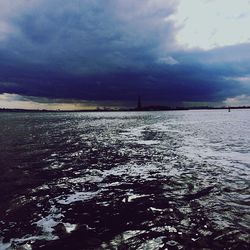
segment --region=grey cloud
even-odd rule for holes
[[[9,21],[18,31],[15,38],[11,37],[6,46],[4,54],[8,53],[8,57],[23,62],[48,66],[74,73],[83,74],[104,72],[118,70],[125,68],[143,67],[151,58],[159,54],[165,41],[165,37],[169,37],[167,45],[171,43],[173,28],[170,23],[165,22],[163,19],[174,11],[174,4],[168,5],[164,8],[163,1],[155,1],[148,0],[141,3],[141,1],[116,1],[112,0],[104,1],[74,0],[73,1],[59,0],[51,1],[45,0],[34,6],[26,12],[22,10],[19,16],[17,14]],[[16,53],[12,53],[14,49]]]

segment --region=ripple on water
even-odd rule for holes
[[[35,113],[31,116],[17,115],[12,117],[11,121],[4,115],[0,117],[1,141],[5,142],[0,151],[1,170],[0,183],[2,205],[0,209],[0,234],[1,240],[0,249],[14,248],[20,246],[24,249],[38,248],[43,245],[59,250],[64,246],[70,246],[80,250],[78,243],[91,249],[100,248],[109,249],[121,247],[139,249],[165,249],[170,248],[183,249],[222,248],[249,249],[250,209],[249,183],[250,165],[250,135],[249,129],[250,117],[247,111],[232,111],[230,115],[224,111],[117,113],[61,113],[54,115],[43,113]]]

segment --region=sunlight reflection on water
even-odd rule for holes
[[[0,249],[6,249],[11,244],[13,246],[29,244],[35,249],[45,244],[50,250],[61,244],[73,244],[74,239],[81,242],[81,246],[75,245],[75,250],[84,246],[91,248],[100,247],[108,249],[120,245],[126,247],[141,249],[152,246],[156,249],[163,247],[206,247],[213,243],[218,248],[227,242],[228,246],[248,247],[250,224],[249,212],[250,206],[249,183],[250,165],[250,110],[235,110],[229,113],[224,110],[211,111],[146,112],[78,113],[0,113],[0,144],[1,182],[0,236],[3,242]],[[55,240],[51,248],[46,245],[50,240]],[[79,234],[86,236],[79,238]]]

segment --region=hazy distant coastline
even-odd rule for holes
[[[58,110],[38,109],[18,109],[0,108],[0,112],[127,112],[131,111],[132,112],[153,111],[172,111],[193,110],[212,110],[229,109],[229,107],[211,107],[207,106],[203,107],[176,107],[156,106],[147,106],[139,109],[137,108],[120,108],[122,109],[114,108],[101,108],[89,110],[88,109],[76,110],[62,110],[58,109]],[[234,107],[230,107],[230,109],[250,109],[250,106],[232,106]]]

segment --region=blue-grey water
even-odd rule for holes
[[[189,249],[250,249],[250,110],[234,110],[230,112],[223,110],[202,111],[148,112],[41,113],[0,113],[0,249]]]

